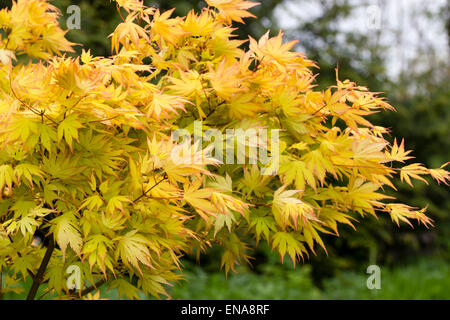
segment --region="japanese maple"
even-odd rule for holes
[[[191,11],[184,17],[173,17],[173,10],[162,12],[137,0],[116,0],[117,10],[123,20],[111,34],[112,56],[96,58],[87,48],[77,57],[57,21],[60,12],[45,0],[16,0],[10,9],[0,10],[0,267],[6,279],[2,292],[21,289],[14,284],[30,278],[33,283],[27,298],[34,299],[39,287],[45,284],[53,297],[74,298],[89,294],[104,282],[128,298],[137,298],[139,290],[155,296],[167,295],[165,286],[179,280],[183,254],[199,254],[214,244],[223,247],[221,263],[225,271],[234,270],[236,264],[249,261],[252,244],[247,240],[265,241],[284,258],[286,254],[295,262],[306,258],[319,247],[327,248],[321,238],[324,233],[339,235],[338,226],[343,223],[353,227],[357,217],[389,215],[395,223],[412,221],[429,226],[432,222],[423,209],[413,208],[386,194],[385,189],[395,187],[392,181],[396,174],[413,187],[413,179],[424,180],[427,175],[446,185],[450,175],[444,168],[430,169],[419,163],[405,164],[412,158],[403,141],[391,140],[388,129],[371,123],[368,116],[379,111],[394,110],[381,96],[348,80],[337,80],[336,85],[322,91],[314,89],[315,63],[294,50],[296,42],[283,42],[283,33],[271,38],[267,32],[261,39],[235,39],[233,25],[252,15],[248,10],[257,3],[240,0],[207,0],[208,7],[199,12]],[[214,129],[223,134],[223,139],[233,139],[245,130],[265,130],[278,135],[277,143],[261,145],[274,161],[263,163],[246,154],[245,161],[220,161],[212,154],[208,138],[188,144],[189,161],[175,161],[173,157],[180,145],[173,139],[173,131],[184,129],[193,134],[196,121],[201,121],[201,133]],[[66,269],[73,264],[81,269],[82,287],[77,290],[68,290]],[[234,136],[225,135],[227,129],[234,129]],[[232,147],[231,157],[240,156]],[[224,144],[223,154],[231,155]],[[39,233],[44,237],[42,244],[37,237]],[[247,40],[249,50],[241,48]]]

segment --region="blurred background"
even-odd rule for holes
[[[261,4],[250,11],[259,18],[246,20],[247,25],[239,25],[238,33],[242,39],[249,35],[257,39],[269,29],[274,36],[282,28],[288,40],[299,40],[297,50],[303,52],[320,66],[316,83],[319,90],[335,83],[335,69],[338,65],[340,80],[348,78],[377,92],[382,92],[398,112],[386,112],[373,116],[373,123],[391,128],[392,139],[404,137],[408,149],[413,149],[417,161],[434,168],[450,160],[450,59],[450,0],[260,0]],[[241,266],[226,279],[220,268],[220,249],[212,247],[198,263],[192,256],[185,259],[186,282],[182,282],[169,289],[173,299],[450,299],[450,188],[430,181],[430,185],[417,181],[414,190],[397,180],[399,200],[420,208],[428,205],[428,211],[434,222],[435,228],[397,226],[391,222],[389,217],[367,218],[357,225],[357,233],[344,226],[340,228],[341,237],[325,237],[328,248],[328,257],[322,250],[294,269],[289,261],[282,265],[277,254],[264,246],[255,251],[252,266]],[[70,41],[81,43],[97,55],[107,56],[111,54],[108,36],[120,21],[114,5],[107,0],[55,0],[54,4],[62,11],[61,24],[65,27],[68,6],[75,4],[81,7],[81,30],[69,30],[67,36]],[[165,0],[161,1],[145,1],[145,5],[154,5],[164,10],[174,8],[177,15],[185,15],[189,10],[205,7],[204,1]],[[373,264],[381,266],[381,290],[369,290],[366,285],[368,266]],[[116,293],[103,290],[106,297],[117,298]]]

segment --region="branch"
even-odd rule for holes
[[[32,107],[27,104],[18,97],[15,92],[12,85],[12,77],[10,73],[9,78],[9,82],[11,91],[16,99],[17,100],[28,109],[37,115],[41,116],[46,118],[55,124],[58,125],[58,122],[57,122],[45,114],[45,112],[40,112],[36,110]]]
[[[29,292],[27,296],[27,300],[34,300],[40,285],[41,285],[45,271],[46,271],[47,267],[54,250],[55,246],[54,240],[52,235],[50,235],[49,238],[49,244],[39,268],[34,278],[33,277],[33,282]]]
[[[139,197],[132,201],[134,203],[138,201],[145,196],[147,196],[147,193],[151,191],[151,190],[157,186],[165,180],[169,178],[168,177],[166,173],[164,176],[164,177],[151,187],[142,193]]]
[[[102,285],[106,283],[106,279],[102,279],[100,280],[99,280],[91,286],[86,288],[83,290],[78,294],[70,294],[69,297],[75,298],[79,298],[84,296],[90,293],[95,290],[96,290]]]
[[[100,279],[102,280],[97,281],[94,285],[85,289],[81,291],[80,295],[82,296],[86,295],[91,292],[97,289],[97,288],[107,282],[106,281],[105,279]]]
[[[117,10],[120,16],[120,17],[123,21],[124,23],[125,21],[125,20],[122,15],[120,9],[120,7],[117,3],[116,8]]]

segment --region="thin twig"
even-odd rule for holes
[[[123,21],[124,23],[125,21],[125,20],[122,15],[120,9],[119,5],[117,3],[116,7],[118,12],[120,16]]]
[[[106,283],[106,279],[101,279],[91,286],[86,288],[77,294],[70,294],[69,297],[75,298],[79,298],[84,296],[92,292],[92,291],[96,290],[102,285]]]
[[[216,105],[216,107],[209,112],[206,116],[206,118],[210,117],[214,112],[218,110],[218,107],[224,104],[225,103],[227,102],[225,101],[224,101],[220,102],[220,103]]]
[[[142,193],[139,197],[132,201],[134,203],[135,203],[145,196],[147,196],[147,193],[150,192],[150,191],[161,183],[168,178],[167,174],[165,174],[163,178],[147,190]]]
[[[18,97],[14,90],[12,86],[12,77],[10,74],[9,79],[10,87],[11,91],[16,99],[23,105],[28,109],[37,115],[41,116],[46,118],[55,124],[58,125],[58,122],[57,122],[45,114],[45,112],[40,112],[36,110],[32,107],[27,104]]]
[[[97,281],[94,285],[85,289],[81,291],[80,295],[82,296],[86,295],[91,292],[95,290],[99,287],[105,283],[106,283],[106,280],[104,279],[100,279],[102,280]]]
[[[315,115],[322,110],[328,106],[326,105],[323,106],[314,112],[312,115]]]
[[[40,300],[45,296],[51,292],[51,289],[49,289],[47,290],[36,299],[39,300]]]

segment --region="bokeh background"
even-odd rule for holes
[[[274,36],[282,28],[287,40],[299,40],[297,50],[304,52],[320,66],[316,83],[319,89],[335,84],[335,69],[338,65],[340,80],[349,79],[385,95],[398,112],[385,112],[373,116],[373,122],[391,129],[393,137],[405,137],[407,149],[413,149],[417,161],[434,168],[450,160],[450,0],[260,0],[261,4],[250,11],[259,18],[247,20],[237,31],[241,38],[253,37],[258,38],[269,29]],[[330,236],[323,240],[328,246],[328,257],[322,250],[295,268],[288,262],[282,265],[277,254],[264,245],[255,251],[251,267],[242,265],[227,280],[220,268],[220,249],[212,247],[198,263],[192,256],[185,259],[186,280],[168,289],[174,299],[450,299],[450,190],[448,186],[439,186],[430,181],[430,185],[417,181],[414,190],[397,180],[399,199],[419,208],[428,205],[428,212],[434,220],[435,228],[395,226],[388,217],[367,218],[357,225],[357,233],[342,225],[339,238]],[[64,28],[69,15],[66,11],[70,5],[79,5],[81,9],[81,29],[67,32],[68,39],[91,49],[91,53],[106,56],[111,53],[108,36],[121,20],[110,0],[57,0],[52,2],[62,11],[61,23]],[[190,9],[199,9],[206,5],[203,1],[189,0],[165,0],[161,1],[145,1],[146,5],[158,6],[163,10],[175,8],[175,15],[185,15]],[[366,268],[373,264],[381,266],[381,290],[368,290]],[[103,297],[117,298],[117,293],[102,287]],[[1,7],[11,4],[10,0],[0,0]]]

